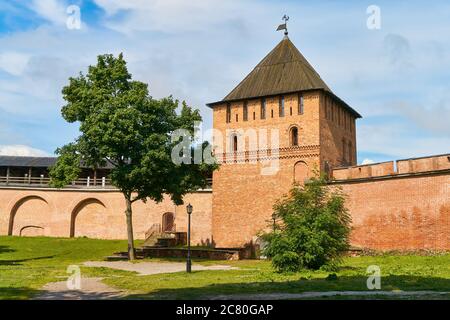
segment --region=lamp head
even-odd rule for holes
[[[193,210],[193,206],[189,203],[186,207],[187,212],[189,215],[192,214]]]

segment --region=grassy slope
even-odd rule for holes
[[[272,271],[269,261],[197,261],[203,264],[227,264],[239,267],[239,270],[216,271],[201,271],[190,274],[183,273],[140,276],[134,273],[103,268],[82,268],[82,276],[99,276],[104,278],[105,283],[129,291],[131,298],[173,298],[177,299],[198,298],[222,294],[277,292],[292,292],[338,290],[366,290],[366,268],[370,265],[379,265],[382,273],[382,289],[450,291],[450,254],[439,256],[387,256],[346,258],[337,275],[339,280],[331,281],[325,279],[329,273],[306,271],[295,274],[278,274]],[[15,299],[31,297],[42,285],[52,281],[60,281],[65,279],[67,265],[76,264],[89,260],[100,260],[116,251],[123,251],[126,246],[125,241],[80,239],[32,238],[0,237],[0,299],[11,298]]]

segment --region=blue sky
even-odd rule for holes
[[[446,1],[332,1],[152,0],[60,0],[0,1],[0,154],[50,155],[58,147],[74,139],[78,134],[77,125],[69,125],[60,117],[60,109],[63,104],[60,93],[69,76],[73,76],[95,62],[98,54],[123,52],[135,79],[149,83],[151,94],[158,98],[171,94],[201,109],[206,128],[211,126],[211,112],[205,103],[221,99],[281,40],[282,34],[274,31],[284,13],[290,15],[289,36],[334,92],[364,116],[357,124],[358,161],[380,161],[450,152],[450,3]],[[367,28],[367,7],[373,4],[381,8],[381,28],[373,31]],[[68,5],[78,5],[81,10],[81,29],[67,29]]]

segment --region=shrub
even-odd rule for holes
[[[349,249],[350,216],[345,206],[345,198],[341,190],[337,187],[327,185],[324,177],[310,179],[304,186],[294,185],[288,196],[282,198],[274,205],[274,216],[275,222],[271,222],[272,231],[261,236],[267,243],[262,253],[270,258],[275,269],[280,272],[288,272],[297,271],[304,268],[317,270],[321,268],[329,270],[335,269],[342,256]]]

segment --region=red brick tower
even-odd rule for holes
[[[266,228],[271,218],[273,203],[288,191],[294,181],[302,182],[316,170],[326,171],[335,166],[356,164],[356,147],[355,120],[361,117],[357,112],[334,94],[286,35],[279,44],[221,101],[208,104],[213,110],[213,127],[222,134],[223,139],[215,139],[214,144],[218,147],[216,155],[221,164],[220,169],[213,174],[213,201],[212,234],[217,247],[241,247],[254,242],[257,238],[258,232]]]

